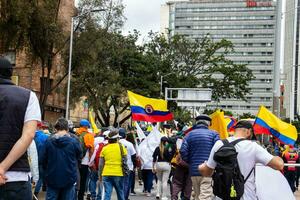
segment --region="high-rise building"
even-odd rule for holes
[[[300,29],[299,25],[300,21],[300,9],[299,11],[300,0],[286,0],[286,10],[283,14],[284,19],[285,23],[284,38],[284,62],[283,66],[284,72],[284,78],[283,83],[285,88],[284,97],[284,102],[283,106],[284,112],[283,112],[285,117],[294,120],[300,111],[300,92],[299,94],[300,82],[299,80],[300,76],[300,69],[299,71],[300,64],[300,60],[299,33]]]
[[[269,0],[188,0],[184,1],[170,1],[161,7],[161,32],[172,36],[176,34],[183,35],[191,39],[197,39],[205,37],[208,33],[213,40],[227,39],[231,41],[234,45],[235,52],[227,57],[238,64],[246,64],[249,69],[251,69],[255,77],[249,84],[251,91],[246,97],[248,102],[236,99],[226,99],[219,102],[212,102],[207,106],[212,109],[217,107],[226,110],[232,111],[237,114],[249,113],[256,114],[261,104],[271,110],[273,106],[273,86],[275,51],[276,13],[276,2]]]

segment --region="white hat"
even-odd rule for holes
[[[103,136],[107,137],[109,135],[110,131],[108,130],[103,132]]]

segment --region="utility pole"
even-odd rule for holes
[[[282,30],[281,32],[282,24],[282,0],[277,0],[277,4],[276,6],[277,12],[276,21],[277,21],[276,25],[276,29],[275,48],[275,57],[274,70],[273,89],[273,112],[276,116],[280,117],[280,85],[281,63],[282,58],[281,55],[281,50]]]

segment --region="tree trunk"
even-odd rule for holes
[[[119,124],[120,126],[126,122],[131,116],[131,113],[129,114],[121,120],[120,120]]]

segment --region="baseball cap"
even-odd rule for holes
[[[82,127],[86,127],[90,128],[90,124],[88,120],[84,119],[83,119],[81,120],[80,121],[80,126]]]
[[[110,131],[109,135],[108,133],[108,138],[111,139],[115,139],[120,138],[120,136],[118,132],[114,131]]]
[[[207,115],[206,114],[202,114],[198,116],[195,118],[196,121],[203,120],[211,122],[212,119]]]
[[[120,137],[125,138],[126,136],[126,130],[124,128],[120,128],[119,131],[119,133]]]
[[[238,128],[253,129],[253,127],[251,123],[247,121],[243,120],[242,120],[238,122],[237,123],[234,128],[237,129]]]
[[[253,126],[251,122],[244,120],[242,120],[238,122],[237,123],[234,128],[234,129],[241,128],[250,129],[252,134],[251,135],[249,139],[254,141],[257,140],[256,136],[254,132]]]
[[[107,131],[105,131],[103,132],[103,136],[108,137],[108,136],[110,132],[108,129]]]

